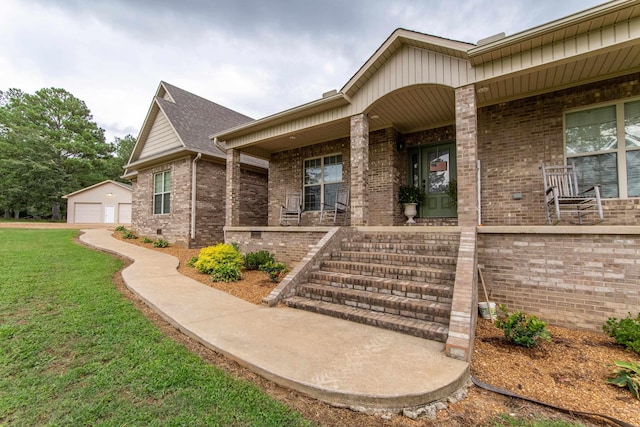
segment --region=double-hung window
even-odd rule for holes
[[[626,102],[622,101],[614,104],[591,109],[566,113],[565,118],[565,134],[567,163],[576,165],[580,187],[585,189],[600,183],[602,197],[615,198],[640,197],[640,100]]]
[[[168,214],[170,211],[170,203],[171,175],[170,171],[166,171],[154,174],[154,191],[153,208],[154,214]]]
[[[304,210],[315,211],[320,210],[323,204],[334,204],[336,199],[336,195],[342,183],[342,154],[336,154],[328,156],[304,160]]]

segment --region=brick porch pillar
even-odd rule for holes
[[[478,189],[477,174],[477,106],[475,88],[473,84],[456,89],[455,94],[456,142],[458,195],[458,222],[460,226],[471,226],[475,227],[478,223],[477,193]]]
[[[240,220],[240,154],[239,150],[233,149],[227,149],[226,170],[226,192],[225,215],[225,226],[240,226]]]
[[[477,194],[478,187],[477,176],[477,106],[475,88],[472,84],[455,90],[456,138],[458,197],[458,221],[461,228],[460,242],[451,310],[448,338],[445,345],[445,351],[448,356],[471,362],[477,317],[477,235],[476,228],[478,223]]]
[[[350,194],[351,226],[364,226],[368,225],[368,185],[369,163],[369,121],[365,113],[351,117],[350,132],[350,155],[351,173]]]

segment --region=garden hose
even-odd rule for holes
[[[500,388],[491,385],[478,380],[472,376],[471,379],[474,384],[480,388],[506,396],[523,400],[547,407],[558,411],[572,415],[581,415],[601,417],[621,427],[639,427],[606,415],[594,413],[584,412],[566,409],[532,399],[524,397]]]

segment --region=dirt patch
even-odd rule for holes
[[[500,331],[489,320],[478,319],[471,372],[477,379],[518,394],[554,405],[578,411],[600,413],[640,426],[640,403],[627,390],[603,383],[612,369],[613,360],[631,360],[640,363],[640,356],[625,350],[603,334],[549,326],[553,339],[530,350],[506,343]],[[404,426],[477,426],[500,414],[509,414],[528,418],[542,416],[553,419],[576,420],[587,425],[611,425],[598,418],[576,418],[516,399],[507,398],[475,387],[469,389],[467,398],[438,412],[436,420],[422,419],[415,421],[398,415],[387,419],[357,413],[347,409],[333,407],[268,381],[233,361],[210,350],[181,333],[136,298],[123,284],[119,274],[114,279],[119,289],[168,336],[186,346],[204,360],[221,368],[238,378],[250,381],[275,398],[321,426],[399,427]],[[154,248],[137,240],[124,240],[130,243],[176,256],[180,261],[178,269],[181,273],[207,286],[211,286],[257,304],[275,287],[262,272],[246,272],[241,282],[227,284],[211,282],[210,278],[187,266],[189,260],[200,251],[172,245],[167,248]],[[119,239],[119,232],[113,235]]]

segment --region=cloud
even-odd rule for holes
[[[181,0],[3,0],[3,12],[0,16],[0,37],[7,42],[0,44],[0,90],[15,87],[31,92],[44,87],[62,87],[87,103],[99,125],[107,130],[107,139],[131,133],[137,135],[159,81],[163,80],[252,117],[260,118],[319,98],[324,91],[341,88],[396,28],[400,27],[461,41],[473,42],[502,31],[512,34],[593,5],[595,0],[538,0],[535,4],[528,0],[499,1],[469,0],[453,2],[449,0],[399,0],[394,2],[370,0],[288,0]]]

